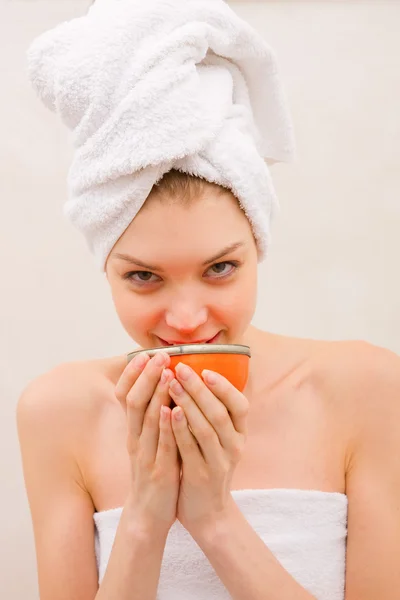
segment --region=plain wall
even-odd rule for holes
[[[273,228],[274,239],[269,259],[260,269],[260,300],[254,324],[272,331],[295,336],[331,339],[364,339],[400,353],[400,286],[399,281],[400,231],[400,110],[400,3],[385,0],[314,2],[297,0],[278,2],[237,2],[231,6],[263,34],[277,52],[291,107],[297,135],[298,159],[294,165],[278,165],[272,170],[283,209]],[[119,325],[104,277],[97,270],[84,240],[61,215],[66,193],[66,177],[72,155],[69,135],[57,118],[43,107],[32,91],[25,72],[25,51],[35,36],[62,21],[84,13],[88,3],[75,0],[0,1],[0,86],[0,195],[1,200],[0,355],[1,427],[0,595],[9,600],[37,600],[36,568],[31,522],[24,489],[15,422],[15,410],[18,397],[28,381],[63,361],[110,356],[130,351],[134,345]]]

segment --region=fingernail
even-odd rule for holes
[[[161,416],[161,420],[165,422],[167,420],[169,411],[167,407],[163,406],[162,405],[160,414]]]
[[[168,370],[164,369],[162,372],[161,377],[161,381],[164,385],[167,382],[169,374]]]
[[[139,369],[143,368],[148,361],[149,356],[145,353],[142,353],[138,355],[133,359],[133,366],[138,369]]]
[[[170,388],[175,395],[179,395],[183,393],[183,388],[179,382],[175,379],[173,379],[170,383]]]
[[[191,368],[186,365],[182,364],[184,363],[179,363],[176,368],[179,376],[182,380],[188,380],[191,376],[192,372]]]
[[[154,358],[154,363],[156,366],[160,366],[164,365],[166,361],[166,357],[164,353],[162,351],[161,353],[157,353]]]
[[[202,373],[202,375],[204,379],[206,382],[207,383],[211,385],[216,384],[218,380],[218,375],[214,372],[207,370],[203,370]]]
[[[182,420],[184,415],[183,414],[183,410],[180,408],[174,410],[174,417],[177,421],[181,421]]]

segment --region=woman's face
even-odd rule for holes
[[[174,344],[212,341],[214,343],[240,343],[255,311],[257,291],[257,249],[249,222],[233,196],[228,192],[218,195],[211,187],[203,197],[186,205],[150,198],[115,245],[107,261],[106,271],[116,309],[121,322],[130,337],[143,348]]]

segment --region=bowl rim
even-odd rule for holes
[[[165,352],[171,356],[202,354],[236,354],[251,357],[251,351],[249,346],[234,344],[183,344],[185,345],[166,346],[137,350],[128,354],[127,357],[129,363],[138,354],[146,353],[151,357],[160,352]]]

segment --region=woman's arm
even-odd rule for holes
[[[237,506],[232,504],[231,513],[218,523],[206,530],[190,533],[204,553],[233,600],[316,600],[314,596],[302,587],[279,562],[247,521]]]
[[[162,533],[148,529],[144,530],[139,523],[135,522],[134,510],[130,509],[127,503],[122,514],[115,540],[105,574],[95,600],[156,600],[162,560],[167,537],[167,533]]]
[[[346,583],[346,600],[398,600],[400,593],[400,358],[391,352],[370,346],[365,350],[362,360],[362,373],[358,379],[358,384],[353,386],[351,403],[355,414],[348,417],[354,420],[354,443],[349,459],[346,489],[349,501]]]
[[[72,441],[78,439],[87,429],[91,409],[82,409],[82,379],[73,370],[75,365],[64,365],[31,383],[21,396],[17,410],[17,421],[25,482],[32,518],[35,539],[40,600],[155,600],[167,533],[153,532],[149,527],[145,530],[135,521],[133,508],[127,503],[122,514],[110,560],[99,589],[94,540],[93,503],[87,491],[77,462]],[[85,406],[90,405],[90,399],[85,395]]]

